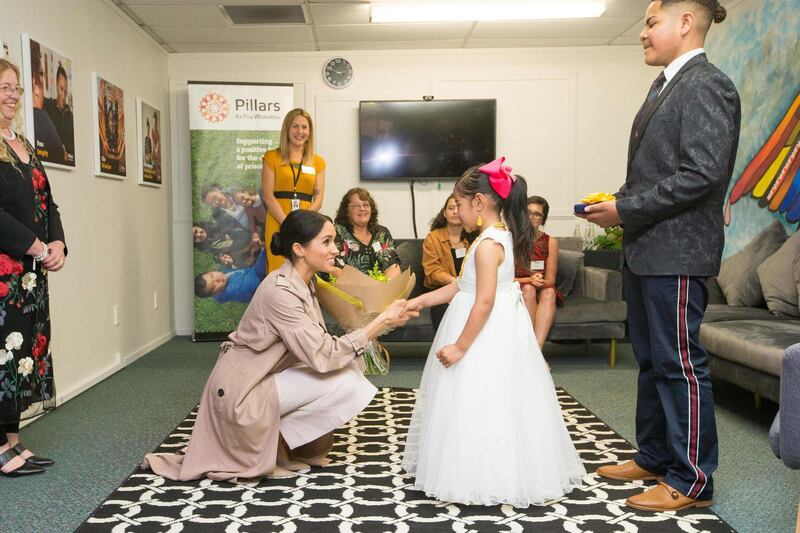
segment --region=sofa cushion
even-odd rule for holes
[[[556,287],[565,297],[571,293],[579,266],[583,265],[583,252],[567,250],[559,250],[558,259],[558,263],[556,281]]]
[[[800,308],[798,308],[798,288],[794,273],[795,265],[795,260],[800,254],[800,231],[788,238],[778,250],[770,256],[758,267],[757,272],[760,284],[767,306],[772,312],[794,317],[800,317]]]
[[[777,251],[786,239],[786,232],[780,221],[776,221],[755,237],[745,248],[722,262],[717,280],[728,304],[737,306],[754,307],[763,305],[764,300],[757,274],[757,268],[763,261]]]
[[[778,320],[779,318],[772,314],[768,309],[751,307],[730,306],[725,304],[709,304],[706,309],[702,323],[707,323],[738,320]]]
[[[795,257],[794,264],[794,275],[798,290],[798,305],[800,308],[800,255]]]
[[[556,313],[555,320],[555,324],[574,324],[598,322],[624,322],[626,318],[627,307],[625,302],[621,300],[607,302],[586,297],[575,295],[565,299],[563,306],[559,307]]]
[[[422,265],[422,247],[423,241],[419,239],[398,240],[395,241],[396,249],[402,269],[411,268],[416,277],[416,284],[409,298],[415,297],[427,291],[423,284],[424,280],[424,271]]]
[[[800,336],[800,320],[741,320],[707,323],[702,324],[700,330],[700,341],[707,351],[718,357],[776,376],[780,376],[782,358],[786,348],[795,343]]]

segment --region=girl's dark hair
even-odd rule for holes
[[[477,193],[481,193],[490,200],[502,215],[513,237],[513,241],[515,265],[520,268],[528,268],[532,244],[532,230],[527,210],[527,183],[523,177],[517,175],[509,194],[505,200],[500,197],[491,186],[487,174],[479,171],[481,164],[468,169],[464,175],[457,181],[454,190],[464,197],[473,198]]]
[[[543,209],[543,215],[541,225],[545,225],[548,217],[549,211],[549,204],[545,198],[535,195],[533,195],[527,198],[526,208],[529,205],[541,205]]]
[[[451,193],[446,200],[443,206],[439,212],[430,223],[430,232],[447,226],[447,221],[444,213],[450,200],[455,198],[454,194]],[[467,233],[462,224],[461,239],[470,244],[477,236],[479,232],[476,231]]]
[[[270,249],[273,254],[282,256],[293,261],[293,257],[292,247],[294,243],[298,243],[304,246],[314,239],[321,231],[326,222],[331,222],[330,218],[315,211],[305,210],[296,210],[290,212],[281,224],[279,231],[273,234],[270,244]]]
[[[443,206],[437,214],[432,220],[430,224],[430,231],[446,227],[447,225],[447,221],[445,216],[445,212],[448,204],[450,200],[455,198],[454,194],[451,193],[445,201]]]
[[[353,227],[348,215],[348,207],[351,196],[356,195],[362,201],[367,201],[370,205],[371,216],[366,227],[370,233],[376,233],[378,226],[378,208],[371,194],[364,188],[359,187],[352,188],[345,193],[341,200],[334,219],[335,223],[345,227],[352,233]]]

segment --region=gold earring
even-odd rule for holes
[[[479,213],[476,223],[477,227],[481,227],[483,224],[482,218],[480,214]]]

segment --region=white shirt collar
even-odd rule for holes
[[[665,86],[669,83],[672,78],[678,73],[683,66],[696,56],[705,52],[703,48],[697,48],[685,53],[672,61],[664,70],[664,74],[666,79]]]

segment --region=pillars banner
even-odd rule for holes
[[[219,339],[235,329],[250,300],[266,272],[264,233],[266,211],[261,184],[262,157],[267,150],[278,147],[283,118],[293,107],[293,86],[288,84],[235,83],[217,82],[188,82],[193,214],[192,238],[194,243],[194,336],[196,340]]]

